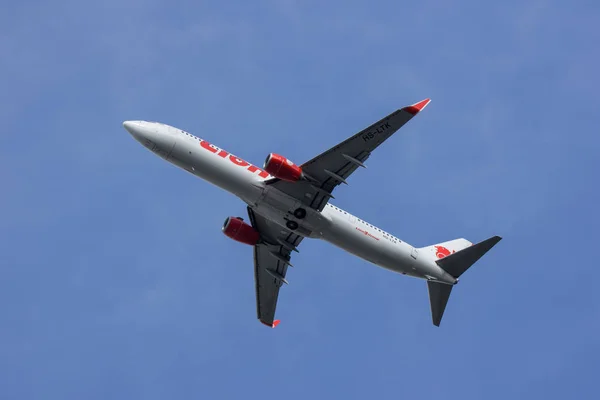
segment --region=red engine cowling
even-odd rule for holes
[[[298,166],[284,157],[280,155],[274,153],[270,153],[266,159],[263,168],[270,174],[282,180],[292,182],[296,182],[302,178],[302,169]]]
[[[258,232],[251,226],[247,224],[241,219],[237,217],[228,217],[225,221],[222,228],[223,233],[230,238],[239,242],[250,245],[255,245],[259,240],[260,236]]]

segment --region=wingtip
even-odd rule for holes
[[[262,320],[260,320],[261,323],[269,327],[274,328],[275,328],[278,324],[279,326],[280,320],[274,320],[272,324],[270,324]]]
[[[496,235],[486,240],[491,243],[492,243],[492,246],[496,245],[498,243],[502,240],[502,237],[497,235]]]
[[[413,115],[415,115],[421,111],[430,103],[431,99],[428,98],[409,106],[405,107],[404,108],[403,110]]]

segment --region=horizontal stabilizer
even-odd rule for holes
[[[495,236],[490,238],[449,255],[436,261],[437,265],[441,267],[442,269],[455,278],[459,277],[485,254],[502,239],[500,236]]]
[[[427,282],[430,301],[431,311],[433,324],[439,327],[442,318],[450,295],[453,287],[454,286],[437,282],[429,281]]]

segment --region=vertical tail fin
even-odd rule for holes
[[[453,277],[458,278],[503,238],[495,236],[473,245],[464,239],[460,239],[424,248],[433,250],[439,247],[445,250],[441,255],[438,249],[436,264]],[[433,324],[439,326],[452,290],[453,286],[441,282],[427,281]],[[463,247],[457,250],[457,247]]]
[[[473,245],[471,242],[463,238],[460,238],[429,246],[420,249],[422,253],[427,254],[427,256],[435,259],[440,259],[455,253],[468,247]]]

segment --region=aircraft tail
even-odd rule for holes
[[[494,236],[476,244],[472,244],[464,239],[458,239],[440,244],[424,248],[424,250],[430,249],[436,251],[436,264],[449,274],[455,278],[460,277],[465,272],[486,253],[502,239],[498,236]],[[433,324],[439,326],[449,298],[453,286],[448,284],[432,281],[427,281]]]
[[[473,245],[471,242],[463,238],[460,238],[437,244],[419,249],[419,253],[425,255],[434,259],[440,259],[455,253],[468,247]]]

